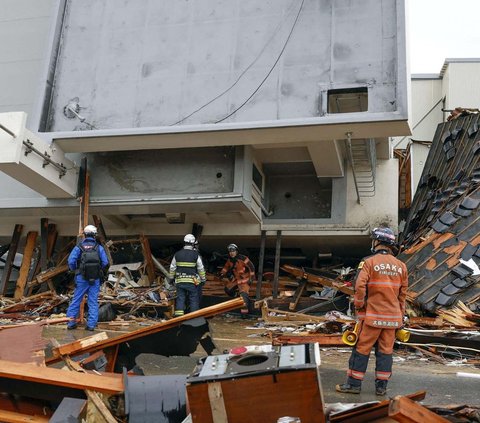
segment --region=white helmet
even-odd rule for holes
[[[189,244],[195,244],[196,240],[194,236],[195,235],[190,234],[186,234],[184,238],[184,243]]]
[[[93,225],[87,225],[84,229],[84,231],[83,231],[85,235],[89,234],[95,236],[97,235],[97,228]]]

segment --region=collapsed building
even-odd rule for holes
[[[27,111],[0,115],[1,173],[0,233],[7,243],[15,224],[24,224],[24,231],[38,231],[41,217],[56,225],[60,238],[78,234],[77,181],[85,158],[90,176],[90,213],[101,216],[109,236],[146,234],[162,243],[177,241],[196,224],[202,227],[202,247],[210,251],[223,247],[234,238],[242,248],[258,247],[263,233],[268,247],[281,241],[283,248],[297,248],[296,254],[311,259],[320,251],[336,254],[364,254],[370,228],[384,222],[396,228],[398,205],[391,194],[397,190],[397,162],[391,155],[388,137],[408,135],[405,6],[403,1],[353,3],[322,1],[259,3],[252,0],[236,5],[211,1],[202,4],[157,2],[143,8],[143,2],[131,0],[118,5],[104,1],[86,2],[27,1],[29,8],[12,5],[1,24],[12,33],[12,48],[2,58],[0,112]],[[20,71],[30,62],[29,72]]]

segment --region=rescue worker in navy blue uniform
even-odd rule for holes
[[[195,237],[191,234],[187,234],[184,238],[184,247],[175,254],[171,262],[169,274],[170,280],[175,279],[175,283],[177,295],[174,315],[177,317],[185,315],[186,303],[188,299],[190,312],[197,311],[200,307],[200,300],[202,287],[206,281],[206,275],[203,263],[199,252],[195,249],[196,241]]]
[[[69,269],[76,272],[75,280],[76,285],[73,297],[67,311],[66,316],[71,318],[67,325],[67,329],[75,329],[77,326],[77,318],[79,317],[80,305],[86,293],[87,294],[88,316],[86,330],[93,331],[98,321],[98,299],[102,277],[101,272],[105,272],[109,265],[108,259],[104,248],[96,242],[97,228],[92,225],[87,225],[84,229],[84,238],[79,245],[75,246],[68,257],[68,263]],[[85,279],[80,270],[82,255],[85,251],[96,248],[101,267],[99,277],[90,281]]]
[[[359,264],[355,282],[354,304],[358,320],[357,341],[350,358],[346,384],[336,385],[336,390],[340,392],[358,394],[361,390],[361,386],[367,367],[371,348],[375,348],[376,363],[375,374],[375,386],[377,395],[385,395],[388,381],[391,376],[393,359],[392,355],[396,331],[402,327],[405,310],[405,301],[408,284],[407,266],[392,254],[396,248],[396,240],[393,231],[386,227],[372,229],[372,255],[363,259]]]

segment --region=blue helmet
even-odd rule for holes
[[[396,245],[396,238],[394,233],[390,228],[386,227],[379,227],[373,229],[371,234],[371,238],[378,241],[383,244],[394,246]]]

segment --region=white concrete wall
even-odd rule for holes
[[[443,106],[442,102],[437,104],[444,95],[443,91],[443,80],[438,77],[432,77],[430,78],[417,78],[413,77],[411,83],[411,105],[409,122],[412,130],[412,135],[407,137],[394,137],[391,142],[395,149],[404,149],[408,145],[410,138],[415,140],[428,141],[432,140],[437,126],[443,119],[443,114],[441,110]]]
[[[443,91],[446,96],[446,109],[453,109],[457,107],[470,108],[480,108],[480,61],[476,62],[453,62],[449,63],[443,78]]]
[[[31,119],[26,123],[30,127],[31,120],[36,114],[36,109],[47,81],[43,79],[50,53],[49,45],[50,35],[57,3],[55,0],[1,0],[0,7],[0,112],[25,111]]]
[[[390,159],[388,160],[379,160],[377,163],[376,186],[375,196],[367,198],[361,198],[361,203],[357,204],[357,197],[351,168],[347,168],[347,189],[346,220],[349,226],[363,227],[368,225],[372,228],[384,224],[388,224],[396,233],[398,226],[398,159]]]
[[[411,146],[411,180],[412,200],[414,196],[419,182],[421,177],[426,160],[430,150],[429,146],[418,143],[413,143]]]

